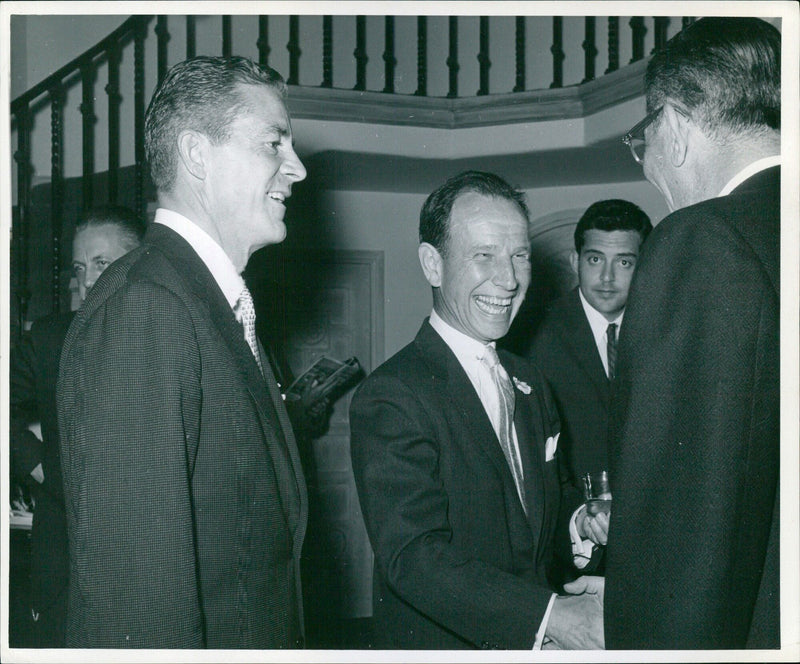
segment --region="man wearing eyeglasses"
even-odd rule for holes
[[[646,75],[648,116],[624,137],[648,180],[660,190],[673,212],[654,228],[643,251],[631,287],[619,343],[616,392],[611,415],[611,473],[614,502],[606,555],[605,638],[608,648],[643,649],[775,648],[780,647],[778,503],[779,448],[780,34],[771,24],[752,18],[704,18],[690,25],[651,58]]]

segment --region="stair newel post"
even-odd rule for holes
[[[321,87],[326,88],[331,88],[333,84],[333,17],[330,15],[324,15],[323,20],[322,65],[323,75]]]
[[[362,91],[366,89],[366,67],[368,59],[366,51],[366,16],[360,15],[356,17],[356,47],[353,53],[356,61],[356,83],[353,90]]]
[[[632,56],[630,63],[638,61],[644,58],[644,40],[647,29],[644,23],[644,17],[631,17],[629,24],[631,28],[632,44]]]
[[[563,17],[553,17],[553,42],[550,50],[552,54],[553,62],[553,80],[549,88],[561,88],[563,85],[563,63],[565,56],[563,49]]]
[[[52,312],[59,312],[61,307],[61,252],[64,199],[63,146],[64,135],[63,110],[65,92],[60,82],[49,91],[51,106],[51,217],[50,221],[52,240],[51,272],[52,278]]]
[[[224,15],[221,17],[222,21],[222,56],[227,58],[231,56],[233,51],[232,44],[232,17],[229,15]]]
[[[608,66],[605,72],[606,74],[615,71],[619,69],[619,17],[608,17]]]
[[[299,85],[299,59],[302,52],[300,46],[300,35],[299,16],[293,15],[289,17],[289,40],[287,44],[287,49],[289,53],[289,75],[287,81],[289,85]]]
[[[196,56],[196,17],[191,15],[186,17],[186,58],[189,59]]]
[[[146,211],[146,203],[144,193],[144,176],[145,160],[144,137],[145,103],[144,80],[144,41],[146,37],[147,23],[143,21],[136,29],[134,40],[134,105],[135,169],[135,210],[144,218]]]
[[[596,17],[585,17],[585,37],[582,43],[582,47],[584,51],[584,66],[585,74],[582,83],[594,80],[595,76],[595,64],[598,51],[596,47]]]
[[[116,203],[118,198],[118,182],[120,163],[120,105],[121,101],[120,88],[120,50],[118,42],[114,42],[108,50],[108,83],[105,89],[108,100],[108,197],[109,203]]]
[[[397,64],[397,60],[395,56],[395,47],[394,16],[385,16],[385,49],[383,55],[383,59],[385,63],[385,83],[383,92],[388,93],[394,93],[395,89],[395,69]]]
[[[17,217],[12,236],[16,249],[16,296],[18,307],[18,341],[24,330],[30,296],[28,285],[29,274],[28,267],[28,255],[30,227],[31,192],[32,167],[31,162],[31,118],[29,106],[26,104],[16,111],[18,147],[13,157],[17,164]]]
[[[489,94],[489,75],[491,64],[489,53],[489,16],[481,16],[479,20],[479,51],[477,58],[479,65],[479,88],[476,94],[482,96]]]
[[[269,30],[269,17],[264,15],[260,15],[258,20],[259,34],[257,41],[257,45],[259,56],[259,64],[268,66],[268,61],[271,50],[269,43],[269,38],[268,34]]]
[[[95,169],[95,127],[96,117],[94,113],[94,87],[96,72],[93,60],[87,60],[81,65],[82,101],[80,108],[83,120],[82,127],[83,164],[82,177],[82,206],[84,210],[90,208],[93,204],[94,189],[93,184]]]
[[[514,92],[520,92],[525,90],[526,82],[526,34],[525,32],[526,24],[524,15],[515,17],[515,85],[513,89]]]
[[[450,15],[448,23],[448,55],[446,62],[449,74],[449,86],[447,98],[455,98],[458,96],[458,72],[460,68],[458,60],[458,18]]]
[[[414,94],[417,96],[427,96],[427,17],[423,16],[417,17],[417,88]]]

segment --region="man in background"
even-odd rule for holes
[[[422,270],[433,291],[433,310],[413,342],[373,372],[359,387],[350,405],[351,449],[356,484],[367,530],[376,556],[374,607],[375,647],[395,649],[501,648],[528,649],[545,644],[560,648],[602,648],[601,592],[556,598],[550,578],[558,530],[562,549],[569,551],[566,522],[574,505],[562,505],[557,465],[558,416],[543,377],[525,360],[495,348],[495,341],[506,334],[524,298],[530,279],[528,212],[523,196],[495,174],[467,171],[450,179],[429,196],[420,213],[418,254]]]
[[[662,193],[673,212],[656,226],[645,245],[631,287],[620,341],[611,423],[613,512],[607,546],[605,613],[606,643],[609,648],[779,648],[779,391],[780,107],[780,34],[772,25],[755,18],[702,18],[674,37],[648,64],[646,75],[647,117],[625,136],[646,176]]]
[[[12,355],[10,373],[11,441],[12,465],[17,475],[25,477],[35,500],[31,537],[30,578],[30,613],[33,647],[44,648],[64,647],[66,618],[69,562],[55,395],[61,349],[74,312],[52,314],[36,321]],[[119,206],[105,206],[89,210],[76,225],[72,247],[72,265],[81,303],[103,271],[113,262],[139,245],[145,233],[145,223],[133,210]]]
[[[160,203],[142,246],[114,265],[92,291],[66,337],[58,389],[58,409],[71,561],[67,645],[78,647],[283,649],[303,645],[303,624],[299,564],[307,517],[306,489],[294,436],[275,380],[256,336],[252,297],[240,275],[254,250],[285,239],[284,209],[293,184],[305,178],[305,169],[294,150],[284,82],[277,73],[243,58],[195,57],[172,67],[155,92],[145,119],[145,149]]]
[[[625,200],[614,199],[595,202],[584,212],[574,231],[575,250],[571,255],[571,264],[578,278],[578,286],[552,304],[537,331],[531,349],[531,358],[545,375],[554,397],[561,422],[560,451],[564,472],[562,478],[580,491],[582,475],[608,470],[608,417],[611,380],[614,376],[617,340],[621,327],[629,289],[642,244],[652,228],[649,218],[638,206]]]

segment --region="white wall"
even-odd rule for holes
[[[427,195],[347,191],[326,191],[321,194],[316,218],[299,219],[290,212],[288,230],[291,242],[304,247],[383,251],[385,261],[385,353],[387,358],[413,339],[422,320],[430,311],[432,304],[430,289],[419,268],[417,254],[419,212]],[[656,223],[668,212],[659,193],[645,180],[631,183],[536,189],[526,191],[532,219],[532,232],[536,231],[536,220],[561,210],[587,207],[594,201],[611,198],[623,198],[638,204]]]

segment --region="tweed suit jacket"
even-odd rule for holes
[[[542,372],[551,388],[561,421],[560,454],[565,469],[564,478],[577,489],[581,488],[580,477],[586,473],[608,469],[608,421],[610,390],[610,382],[605,372],[590,325],[580,300],[577,287],[552,304],[537,331],[531,347],[530,357]]]
[[[298,645],[303,635],[299,563],[307,516],[307,497],[296,445],[275,381],[264,359],[266,378],[262,377],[233,312],[207,268],[183,237],[156,223],[149,228],[143,245],[113,264],[95,284],[68,333],[62,357],[58,389],[58,407],[71,562],[67,644],[79,647],[279,648]]]
[[[499,358],[509,374],[531,387],[529,394],[517,389],[515,422],[523,464],[528,515],[523,510],[514,481],[490,421],[471,382],[451,350],[426,319],[415,340],[371,374],[357,389],[350,408],[351,450],[357,488],[369,537],[376,557],[374,597],[375,648],[531,648],[552,592],[547,574],[553,557],[560,502],[557,461],[546,461],[546,441],[558,434],[558,418],[543,378],[529,363],[502,350]]]
[[[676,211],[656,226],[645,245],[631,287],[618,349],[618,369],[611,418],[613,511],[606,555],[605,628],[608,648],[718,648],[777,647],[780,641],[778,544],[779,412],[779,319],[780,169],[772,168],[754,175],[729,194]]]
[[[45,317],[36,321],[12,356],[10,375],[11,435],[12,450],[20,451],[19,456],[30,458],[21,470],[27,475],[40,462],[45,479],[42,484],[32,484],[36,501],[31,536],[30,581],[30,605],[36,612],[53,610],[65,614],[69,563],[56,408],[56,385],[61,349],[74,313],[69,312]],[[27,428],[32,422],[41,422],[42,442]]]

